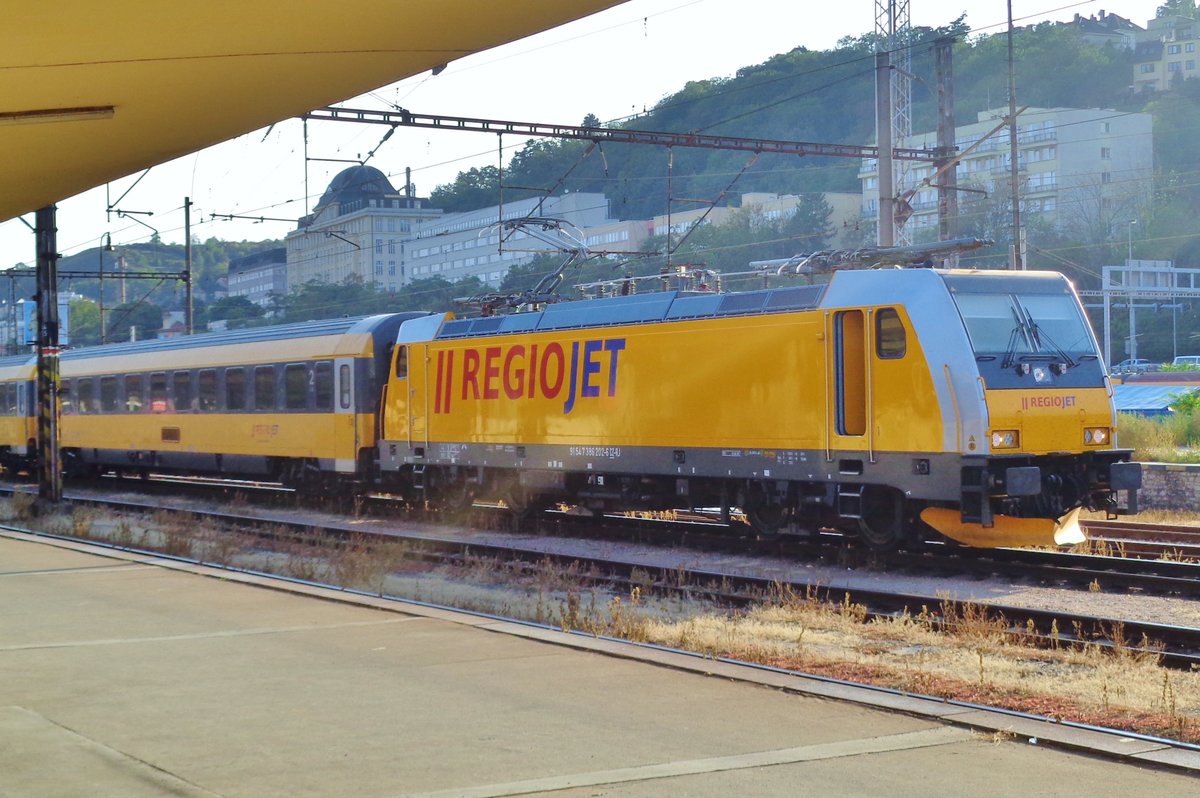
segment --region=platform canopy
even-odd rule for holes
[[[4,25],[0,27],[0,221],[21,215],[112,180],[319,107],[323,107],[466,56],[619,4],[622,0],[340,0],[321,2],[289,0],[208,0],[193,3],[158,0],[13,0],[5,3]]]

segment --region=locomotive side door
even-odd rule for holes
[[[831,348],[827,374],[829,389],[829,412],[827,420],[826,451],[827,459],[833,460],[835,451],[859,451],[871,449],[871,435],[869,415],[871,387],[869,351],[869,313],[863,309],[836,310],[829,316],[826,340]]]
[[[399,360],[397,366],[397,385],[403,384],[406,393],[404,398],[409,447],[426,446],[428,442],[427,422],[429,383],[429,345],[422,343],[407,345],[409,352],[405,366],[405,378],[401,379]]]

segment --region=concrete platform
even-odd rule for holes
[[[295,592],[264,587],[248,577],[203,578],[220,572],[161,565],[145,557],[99,555],[86,546],[58,545],[7,534],[0,536],[0,797],[15,796],[475,796],[842,795],[846,796],[1188,794],[1198,783],[1186,774],[1032,745],[1027,735],[1006,743],[936,719],[939,713],[985,729],[1004,725],[945,705],[925,718],[821,697],[821,692],[860,702],[847,688],[815,685],[808,696],[802,680],[667,653],[631,652],[627,647],[451,613],[369,600],[341,601],[335,591]],[[1110,739],[1120,754],[1190,765],[1192,755],[1145,743],[1126,745]],[[887,700],[907,712],[921,712],[920,703],[898,697]]]

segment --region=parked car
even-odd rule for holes
[[[1192,369],[1200,370],[1200,355],[1187,355],[1183,356],[1176,356],[1171,364],[1176,367],[1185,367]]]
[[[1113,368],[1113,373],[1120,374],[1140,374],[1155,370],[1159,367],[1147,359],[1140,358],[1136,359],[1130,358],[1122,361]]]

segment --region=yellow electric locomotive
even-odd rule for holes
[[[1066,517],[1080,506],[1117,512],[1135,511],[1141,467],[1115,446],[1112,391],[1096,342],[1072,287],[1060,274],[890,269],[837,272],[828,283],[731,294],[665,292],[548,305],[543,311],[462,320],[448,314],[408,320],[400,328],[383,405],[379,466],[386,484],[438,501],[459,502],[481,495],[502,496],[518,513],[562,499],[596,510],[660,507],[741,507],[759,534],[828,525],[861,535],[873,547],[895,546],[924,525],[977,546],[1049,544],[1071,540]]]

